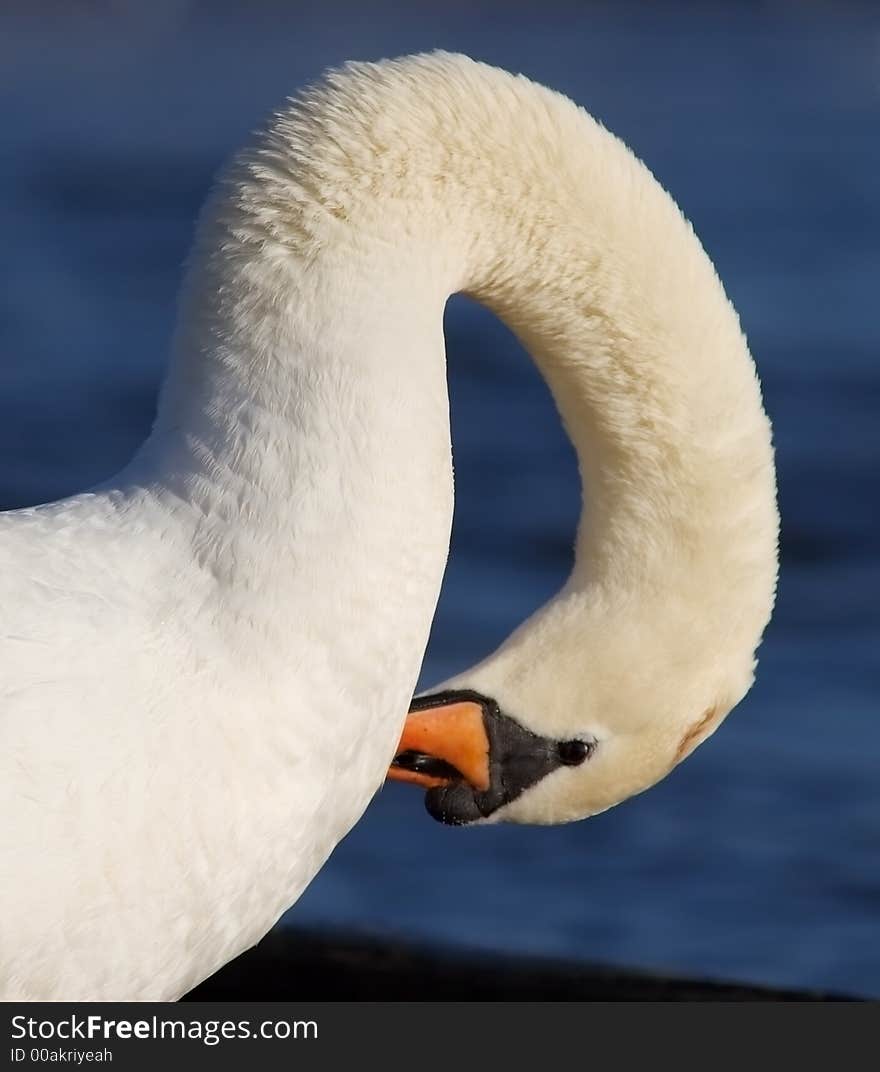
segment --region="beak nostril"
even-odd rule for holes
[[[563,765],[576,766],[582,764],[588,757],[591,751],[591,747],[587,742],[577,739],[559,742],[557,748],[559,758]]]

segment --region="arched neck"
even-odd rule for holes
[[[219,519],[240,510],[245,490],[255,519],[268,512],[277,535],[279,510],[314,511],[316,550],[347,520],[384,539],[373,492],[394,474],[392,498],[415,494],[448,459],[441,330],[442,306],[450,292],[465,290],[494,310],[521,337],[547,379],[577,452],[588,504],[579,529],[573,585],[659,592],[711,565],[735,587],[754,560],[770,563],[752,583],[771,594],[775,521],[769,432],[748,350],[713,268],[684,218],[641,164],[586,114],[553,92],[462,60],[462,79],[450,78],[449,59],[427,57],[373,80],[368,67],[340,74],[274,121],[259,146],[233,164],[206,211],[183,304],[174,365],[164,395],[153,443],[167,475],[186,454],[188,493],[204,496]],[[491,107],[472,98],[474,72]],[[712,593],[717,602],[731,595],[721,583]]]

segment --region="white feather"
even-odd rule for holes
[[[0,968],[5,999],[172,999],[259,938],[300,893],[382,783],[418,675],[446,557],[453,499],[441,312],[449,294],[465,289],[493,309],[522,336],[549,382],[579,455],[591,507],[580,524],[575,572],[565,590],[484,664],[456,681],[486,690],[526,724],[550,733],[590,732],[601,739],[595,763],[549,776],[506,809],[508,819],[559,822],[603,808],[656,780],[679,758],[682,741],[709,708],[708,733],[751,683],[754,651],[773,604],[777,523],[769,429],[748,349],[710,263],[675,205],[625,147],[570,101],[535,84],[458,56],[438,54],[337,70],[275,117],[257,144],[230,166],[203,213],[156,427],[136,459],[107,486],[59,503],[0,516]]]

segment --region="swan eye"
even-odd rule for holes
[[[593,750],[593,746],[584,741],[577,739],[559,742],[558,747],[558,756],[563,765],[576,766],[582,764],[589,756]]]

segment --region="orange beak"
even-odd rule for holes
[[[388,773],[388,778],[430,788],[449,784],[457,774],[476,789],[484,791],[490,786],[489,742],[485,727],[482,705],[471,701],[460,701],[414,710],[408,715],[394,761]]]

